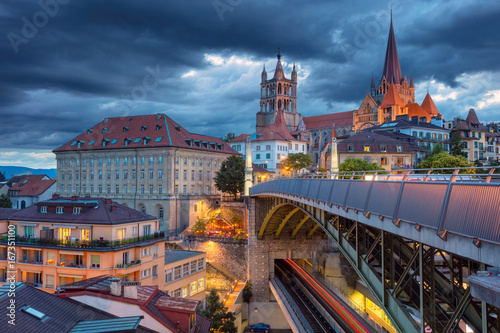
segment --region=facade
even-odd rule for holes
[[[58,287],[85,279],[105,274],[109,274],[128,280],[140,281],[144,284],[164,286],[163,280],[164,242],[163,234],[159,230],[159,221],[154,217],[102,198],[81,198],[74,196],[70,198],[56,197],[52,200],[40,202],[30,207],[14,212],[6,219],[0,222],[2,230],[13,230],[16,235],[16,267],[18,280],[53,293]],[[6,279],[8,237],[5,233],[0,240],[0,268],[3,272],[2,281]]]
[[[410,121],[407,115],[402,116],[398,116],[395,121],[387,122],[381,125],[375,126],[370,128],[369,131],[380,133],[388,133],[393,134],[400,133],[418,139],[418,146],[422,148],[422,151],[416,151],[416,156],[415,156],[417,164],[424,160],[427,153],[431,152],[434,146],[439,143],[446,152],[450,153],[450,130],[446,129],[441,126],[441,122],[434,119],[429,123],[420,121],[416,119]]]
[[[317,167],[325,168],[326,164],[325,155],[332,137],[332,131],[334,131],[333,135],[336,137],[340,137],[349,134],[353,129],[353,121],[354,111],[347,111],[345,112],[334,113],[316,116],[304,117],[303,122],[308,134],[308,153]]]
[[[354,111],[354,129],[358,131],[390,121],[394,121],[397,116],[406,115],[411,119],[417,118],[420,121],[425,121],[430,122],[433,117],[440,117],[439,112],[428,92],[421,105],[415,102],[415,89],[412,76],[409,81],[407,77],[402,75],[397,49],[391,14],[391,21],[388,41],[382,76],[377,86],[373,75],[372,78],[370,91],[365,97],[359,108]]]
[[[386,170],[411,168],[415,163],[416,154],[414,152],[415,147],[408,141],[393,138],[386,134],[367,131],[362,131],[338,142],[337,147],[337,151],[339,164],[349,158],[362,159],[370,163],[376,163]],[[330,159],[328,157],[328,169]]]
[[[230,146],[219,138],[190,133],[164,114],[153,115],[107,118],[64,145],[54,150],[56,155],[58,172],[57,193],[63,195],[80,195],[105,196],[134,209],[156,216],[160,222],[160,230],[176,235],[193,223],[201,212],[195,208],[201,201],[210,201],[220,197],[213,179],[222,162],[230,155],[239,155]]]
[[[466,119],[458,119],[454,131],[459,131],[461,140],[466,143],[463,151],[467,154],[467,158],[471,163],[477,160],[482,163],[486,162],[487,152],[486,138],[487,130],[479,121],[474,109],[470,109]]]
[[[486,146],[486,150],[485,157],[488,163],[494,163],[498,162],[500,154],[499,152],[500,144],[500,127],[498,123],[490,123],[485,125],[487,133],[485,134]]]
[[[131,316],[142,317],[141,325],[155,332],[180,332],[209,333],[211,326],[211,321],[197,312],[201,302],[193,300],[171,297],[155,285],[141,284],[137,281],[125,281],[105,275],[67,285],[60,291],[60,296],[82,303],[89,307],[118,317]]]
[[[12,207],[18,209],[22,209],[30,206],[38,202],[50,199],[56,190],[56,180],[51,178],[46,175],[27,175],[22,177],[8,190],[8,194],[12,202]]]
[[[0,287],[0,305],[7,314],[13,298],[11,293],[15,293],[15,320],[7,315],[3,326],[2,332],[14,332],[18,333],[35,332],[56,332],[65,333],[86,331],[91,332],[103,332],[109,330],[110,325],[115,328],[121,328],[121,332],[148,333],[153,333],[158,331],[144,327],[144,319],[139,316],[132,316],[126,313],[119,316],[100,310],[66,297],[58,297],[22,283],[16,283],[12,289],[10,283]]]
[[[165,288],[172,297],[177,297],[201,301],[205,300],[206,270],[206,253],[197,251],[171,250],[166,249],[164,260],[165,284]]]
[[[284,74],[281,62],[281,55],[278,49],[277,62],[275,71],[272,79],[267,80],[267,73],[264,66],[261,76],[261,83],[260,110],[257,114],[256,131],[258,133],[266,126],[275,123],[276,118],[280,117],[278,111],[282,110],[284,119],[287,126],[290,130],[297,130],[302,117],[301,113],[297,113],[297,73],[294,65],[291,75],[291,79],[287,79]]]

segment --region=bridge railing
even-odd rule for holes
[[[497,225],[500,218],[500,174],[495,174],[496,168],[485,169],[481,168],[447,168],[445,169],[410,169],[400,174],[386,171],[341,172],[328,175],[297,175],[289,177],[276,178],[267,182],[256,184],[250,190],[250,196],[267,195],[274,195],[326,204],[334,214],[338,214],[340,210],[362,214],[368,218],[370,214],[378,216],[381,220],[390,219],[396,226],[403,222],[413,224],[418,231],[422,227],[434,229],[437,235],[445,240],[448,232],[471,238],[475,246],[479,246],[482,241],[500,244],[500,230]],[[472,171],[476,173],[460,173]]]

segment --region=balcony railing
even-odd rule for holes
[[[65,241],[57,239],[43,238],[28,238],[16,236],[15,239],[16,246],[23,245],[30,245],[54,247],[78,248],[99,249],[105,249],[121,247],[132,245],[142,242],[158,239],[163,239],[165,235],[162,231],[148,236],[136,237],[128,238],[120,240],[106,240],[102,239],[87,241]],[[2,234],[0,238],[0,244],[7,244],[8,238],[6,234]],[[12,241],[11,237],[10,241]]]

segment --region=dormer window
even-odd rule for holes
[[[180,131],[180,126],[178,125],[174,127],[177,131]]]
[[[47,213],[47,206],[41,206],[40,209],[40,213]]]
[[[144,125],[141,127],[141,131],[144,132],[147,128],[148,127]]]
[[[88,129],[87,132],[88,136],[89,135],[94,131],[92,129]]]
[[[143,140],[143,144],[145,145],[152,139],[149,137],[144,137]]]
[[[350,144],[349,146],[348,144],[348,151],[350,152],[354,152],[354,145]]]
[[[163,127],[160,125],[156,125],[156,129],[157,131],[161,129]]]
[[[387,152],[387,148],[386,145],[380,145],[380,148],[381,152]]]
[[[73,214],[76,215],[80,215],[81,213],[81,207],[73,207]]]
[[[123,133],[126,133],[129,129],[129,127],[123,127]]]
[[[103,135],[104,134],[108,131],[108,128],[103,128],[102,131]]]
[[[364,152],[370,152],[370,146],[369,145],[365,145],[364,148]]]
[[[397,145],[397,152],[402,152],[403,150],[401,145]]]
[[[127,146],[132,142],[132,139],[130,138],[125,138],[124,141],[124,145]]]
[[[109,144],[110,140],[108,139],[103,139],[102,142],[102,146],[104,147]]]
[[[57,206],[56,209],[56,214],[63,214],[64,210],[64,207],[61,206]]]

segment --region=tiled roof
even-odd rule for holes
[[[344,111],[346,112],[341,112],[322,115],[306,117],[303,118],[307,130],[310,130],[326,128],[332,128],[334,122],[336,127],[341,126],[353,126],[353,115],[354,111]]]
[[[392,82],[382,102],[380,107],[383,109],[388,108],[394,105],[398,105],[403,108],[404,104],[404,103],[398,93],[394,84]]]
[[[242,142],[246,142],[247,137],[252,136],[249,134],[241,134],[234,139],[229,142],[231,145],[231,143]]]
[[[411,104],[407,104],[408,110],[408,116],[411,118],[416,116],[420,119],[420,118],[425,117],[426,121],[430,121],[433,115],[429,113],[417,103],[409,103]]]
[[[229,145],[219,138],[198,134],[190,133],[170,118],[164,114],[107,118],[62,146],[54,150],[54,152],[88,150],[118,149],[122,148],[138,149],[156,147],[174,147],[238,155],[240,154],[232,149]]]
[[[9,196],[30,196],[37,197],[43,193],[51,186],[57,181],[51,178],[46,175],[27,175],[18,180],[20,181],[14,185],[10,188],[10,192]]]
[[[264,173],[275,173],[273,172],[268,170],[256,164],[252,163],[253,171],[253,172]]]
[[[396,153],[398,145],[402,147],[402,153],[411,153],[412,149],[411,145],[406,141],[394,139],[388,136],[377,133],[366,131],[362,131],[342,141],[338,145],[338,151],[344,153],[348,152],[376,153],[381,153],[382,151],[380,146],[385,144],[387,153]],[[365,152],[364,149],[365,146],[370,146],[370,152]],[[355,150],[348,151],[348,145],[352,145]]]
[[[257,134],[261,134],[254,141],[267,141],[271,140],[294,141],[301,141],[305,142],[305,140],[299,140],[294,137],[291,130],[287,126],[284,117],[284,110],[278,110],[276,116],[274,124],[267,125]]]
[[[16,286],[15,294],[16,308],[16,315],[15,326],[8,325],[6,322],[1,326],[9,332],[41,332],[39,333],[69,332],[79,321],[100,320],[106,320],[118,317],[69,298],[60,298],[54,294],[50,294],[39,289],[25,285],[21,283]],[[24,306],[28,306],[46,315],[42,320],[20,309]],[[4,310],[10,303],[11,297],[6,293],[0,292],[0,305]],[[140,326],[134,331],[139,333],[156,332]],[[1,288],[7,288],[6,284]]]
[[[440,115],[440,114],[431,97],[429,93],[427,93],[421,105],[421,106],[425,111],[433,116],[435,116]]]
[[[54,200],[44,201],[32,206],[16,211],[10,216],[9,220],[48,222],[78,224],[95,224],[110,225],[135,222],[143,221],[156,220],[156,217],[146,214],[104,198],[82,198],[74,197],[75,201],[70,198],[61,198],[63,197]],[[57,214],[53,208],[59,206],[66,207],[63,214]],[[72,214],[72,207],[81,207],[81,213],[77,215]],[[47,213],[40,213],[40,206],[48,206]]]
[[[371,127],[368,129],[369,131],[376,130],[387,130],[397,128],[407,128],[411,127],[414,128],[418,128],[438,130],[447,131],[446,129],[427,122],[421,122],[415,123],[411,121],[403,119],[396,119],[396,120],[384,123],[384,124],[379,125]]]
[[[0,220],[5,220],[9,219],[9,218],[13,213],[17,211],[16,209],[10,208],[0,208]]]
[[[164,263],[167,264],[172,263],[178,261],[202,254],[204,254],[204,252],[196,251],[176,250],[167,249],[165,250]]]

